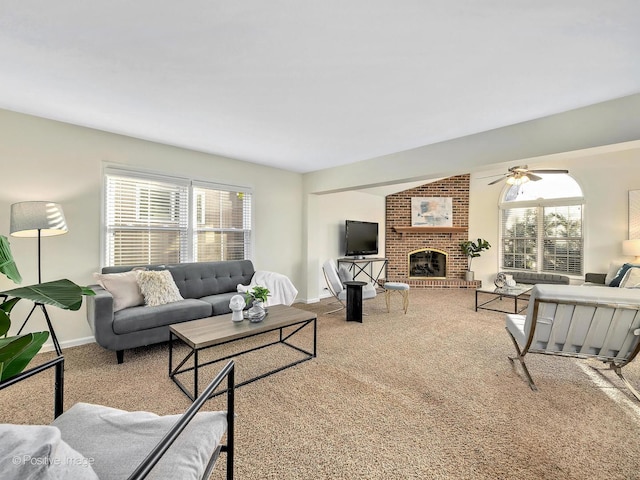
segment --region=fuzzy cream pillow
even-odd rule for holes
[[[160,271],[141,271],[137,272],[137,281],[147,306],[156,306],[183,300],[178,288],[171,274],[167,269]]]

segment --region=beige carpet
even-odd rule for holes
[[[640,407],[615,375],[599,363],[532,355],[527,363],[540,391],[532,393],[518,368],[513,369],[507,359],[513,347],[504,329],[504,314],[473,311],[474,293],[470,291],[413,290],[408,315],[402,315],[399,296],[395,297],[392,312],[387,315],[383,295],[366,302],[364,324],[346,323],[343,312],[325,316],[329,302],[299,307],[318,312],[318,357],[237,390],[236,479],[541,479],[640,479]],[[115,354],[93,344],[65,350],[65,409],[79,400],[132,410],[148,410],[162,414],[181,412],[190,403],[167,376],[168,346],[164,344],[125,352],[125,364],[115,364]],[[52,416],[52,375],[45,374],[0,392],[0,422],[48,423]],[[237,358],[240,381],[292,357],[292,350],[277,346]],[[638,360],[626,369],[628,378],[640,388],[640,364]],[[219,460],[211,479],[224,479],[224,462]],[[206,407],[212,410],[223,408],[223,401],[216,397]],[[209,367],[202,377],[211,379],[217,368]],[[302,335],[300,345],[309,346],[310,335]]]

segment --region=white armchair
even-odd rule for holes
[[[346,307],[346,290],[342,282],[354,280],[350,273],[345,269],[339,272],[334,261],[330,259],[324,262],[322,268],[326,282],[330,292],[340,304],[338,308],[327,313],[329,314],[337,312]],[[365,300],[376,297],[377,293],[376,289],[371,283],[367,283],[363,288],[362,299]]]
[[[529,353],[533,353],[582,358],[594,358],[608,364],[623,381],[637,399],[640,400],[640,395],[622,374],[621,369],[634,359],[640,350],[640,289],[633,288],[589,287],[562,285],[536,285],[532,290],[526,315],[506,314],[506,329],[515,347],[517,356],[508,358],[512,361],[519,360],[532,390],[537,389],[523,359]]]

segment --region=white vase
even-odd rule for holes
[[[474,272],[472,271],[465,271],[465,280],[468,281],[474,281]]]

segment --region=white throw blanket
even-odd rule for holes
[[[245,293],[252,289],[257,285],[267,288],[270,292],[266,306],[271,306],[280,304],[291,305],[297,296],[298,291],[287,276],[275,272],[263,271],[256,271],[253,276],[249,285],[237,284],[237,291],[240,293]]]

